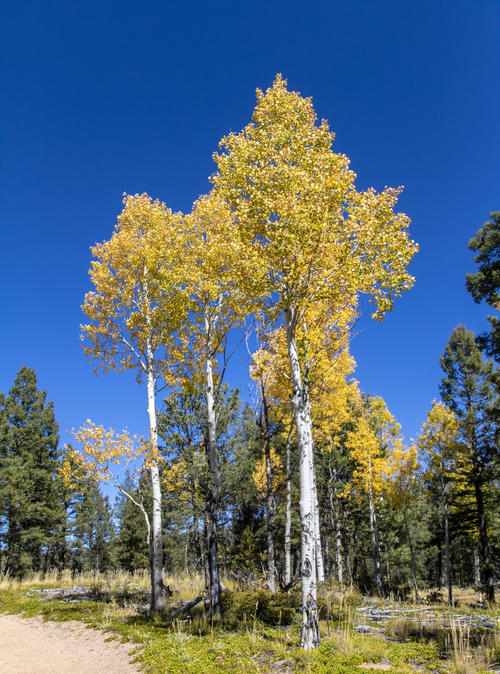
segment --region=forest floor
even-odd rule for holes
[[[320,648],[306,653],[299,648],[300,598],[298,593],[272,595],[262,588],[230,585],[224,599],[225,616],[223,623],[212,623],[205,618],[202,604],[173,620],[147,615],[147,576],[118,576],[33,578],[28,582],[0,581],[0,614],[0,633],[0,672],[91,674],[95,672],[207,673],[274,672],[313,672],[319,674],[360,674],[370,671],[388,671],[394,674],[425,672],[436,674],[468,674],[500,672],[500,610],[495,607],[478,607],[475,592],[456,589],[456,606],[452,608],[440,603],[440,595],[426,593],[426,600],[418,604],[364,597],[355,591],[324,586],[320,592],[319,607],[322,642]],[[167,614],[197,595],[202,587],[202,578],[166,578],[174,593],[167,603]]]

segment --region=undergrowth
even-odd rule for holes
[[[357,624],[356,609],[364,599],[355,591],[342,592],[334,588],[323,588],[318,604],[322,641],[320,648],[306,653],[299,648],[300,622],[300,592],[272,594],[263,589],[224,593],[224,620],[217,622],[205,618],[202,603],[188,615],[181,615],[178,620],[168,621],[160,616],[149,617],[146,612],[138,609],[138,599],[147,601],[149,580],[145,574],[92,577],[72,577],[68,574],[49,578],[35,577],[24,583],[4,579],[0,584],[0,613],[21,613],[27,617],[40,616],[46,620],[78,620],[92,628],[111,632],[109,636],[130,643],[132,656],[144,672],[158,673],[221,672],[310,672],[321,674],[354,674],[382,667],[395,674],[422,672],[469,674],[489,671],[487,667],[500,659],[500,638],[498,633],[476,643],[468,631],[458,627],[432,630],[415,629],[415,621],[405,627],[404,620],[389,627],[387,635],[357,634],[353,627]],[[164,580],[174,592],[167,602],[167,613],[198,594],[204,585],[200,577],[177,577]],[[49,588],[83,586],[94,592],[93,599],[72,601],[57,599],[43,600],[43,591]]]

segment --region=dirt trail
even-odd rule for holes
[[[0,673],[7,674],[135,674],[140,671],[138,667],[130,663],[129,651],[134,648],[134,644],[123,644],[118,641],[105,642],[111,634],[88,629],[80,622],[44,622],[38,618],[25,619],[17,615],[0,615]]]

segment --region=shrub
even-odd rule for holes
[[[250,621],[257,620],[268,625],[287,625],[292,623],[297,613],[297,607],[300,603],[296,595],[279,592],[274,594],[264,589],[229,593],[223,593],[223,609],[225,621]]]

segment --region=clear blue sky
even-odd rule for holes
[[[382,324],[363,318],[351,349],[358,362],[357,376],[364,390],[383,396],[408,437],[416,435],[439,385],[439,357],[455,325],[461,322],[477,332],[487,327],[487,307],[474,305],[464,286],[465,272],[475,270],[466,242],[500,204],[500,82],[499,0],[400,0],[208,2],[5,1],[0,12],[1,88],[0,155],[1,307],[0,390],[7,391],[23,363],[35,369],[41,386],[54,402],[63,442],[69,439],[69,431],[90,417],[99,423],[146,433],[146,395],[130,375],[94,376],[79,346],[80,305],[89,286],[90,245],[110,238],[123,193],[146,192],[165,201],[173,209],[188,212],[194,199],[209,189],[207,178],[214,168],[211,156],[223,134],[248,124],[255,103],[255,87],[268,88],[277,72],[283,73],[291,88],[313,98],[318,117],[326,118],[337,135],[335,149],[350,156],[360,188],[406,185],[400,206],[413,220],[411,232],[422,248],[411,267],[417,281]],[[237,356],[228,379],[248,396],[246,365]]]

